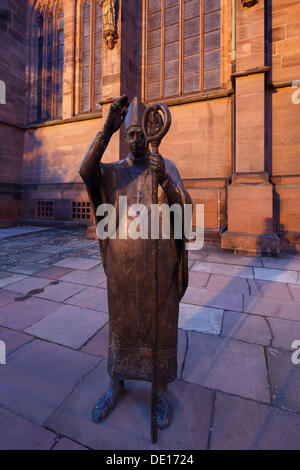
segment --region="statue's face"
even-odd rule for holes
[[[147,146],[146,140],[145,136],[141,127],[137,126],[130,126],[127,132],[127,142],[129,146],[129,148],[132,154],[135,158],[139,158],[144,157]]]
[[[115,39],[114,35],[113,35],[109,33],[106,36],[106,42],[107,46],[109,49],[113,49],[115,44]]]

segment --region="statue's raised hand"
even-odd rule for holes
[[[123,95],[117,100],[112,103],[109,109],[108,113],[103,129],[105,133],[111,134],[111,135],[119,130],[125,119],[129,105],[129,100],[127,95]]]

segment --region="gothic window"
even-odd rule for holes
[[[144,94],[146,101],[162,98],[181,96],[206,90],[220,87],[220,64],[221,58],[220,31],[221,27],[220,10],[220,0],[145,0],[146,29],[145,33]]]
[[[42,117],[42,82],[43,60],[43,40],[44,42],[43,33],[43,15],[41,14],[38,19],[37,30],[38,46],[38,50],[37,73],[37,117],[38,121],[40,121]]]
[[[102,92],[102,85],[101,81],[102,69],[102,12],[98,0],[83,0],[81,31],[81,74],[81,102],[80,111],[86,113],[98,109],[98,102],[101,98]]]
[[[62,116],[63,80],[64,40],[64,16],[62,0],[39,0],[40,14],[38,18],[37,31],[37,120],[52,119]]]

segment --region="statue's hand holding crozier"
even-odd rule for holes
[[[167,177],[165,165],[163,157],[159,154],[153,153],[151,153],[149,159],[152,169],[152,170],[156,172],[158,179],[160,185],[162,185],[166,179]]]
[[[123,95],[117,100],[112,103],[109,109],[107,117],[103,128],[103,132],[107,135],[111,135],[119,130],[124,121],[126,116],[129,104],[128,95]]]

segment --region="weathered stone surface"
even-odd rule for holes
[[[229,396],[222,393],[217,393],[210,448],[213,450],[300,450],[299,438],[300,430],[300,416],[294,413],[285,411],[262,404],[254,402],[237,397]]]
[[[6,366],[0,367],[0,405],[38,424],[42,424],[45,420],[70,393],[76,384],[82,377],[93,369],[100,359],[80,352],[76,352],[60,346],[37,340],[24,346],[9,356]]]
[[[292,320],[299,321],[300,315],[299,304],[295,302],[291,302],[287,301],[267,298],[261,297],[250,296],[244,295],[244,311],[247,313],[251,313],[259,315]]]
[[[88,287],[78,294],[68,299],[66,303],[96,310],[107,313],[108,312],[107,293],[106,289],[92,287]]]
[[[230,339],[196,333],[188,333],[189,341],[189,347],[185,363],[183,375],[184,380],[204,386],[209,388],[216,389],[260,401],[269,403],[270,399],[268,387],[267,374],[263,348],[260,346],[248,344]]]
[[[102,266],[101,266],[95,270],[84,271],[80,270],[76,270],[60,278],[61,282],[62,281],[79,284],[87,286],[95,287],[100,285],[106,280],[106,276],[104,270]]]
[[[52,300],[58,302],[62,302],[72,297],[80,292],[86,288],[86,286],[67,282],[58,281],[59,283],[54,285],[50,285],[44,289],[44,292],[39,293],[34,296],[45,299]]]
[[[223,310],[210,308],[206,307],[202,307],[180,303],[179,324],[179,328],[180,328],[186,331],[195,331],[204,333],[215,334],[217,335],[220,334],[223,316]]]
[[[66,438],[61,438],[58,443],[54,446],[53,450],[57,451],[61,450],[66,451],[76,451],[88,450],[87,448],[71,440]]]
[[[292,362],[292,352],[279,350],[272,348],[268,348],[267,352],[268,356],[269,375],[271,384],[272,400],[275,406],[300,412],[300,397],[299,393],[300,381],[300,369],[299,365],[294,365]],[[294,338],[299,340],[300,338]],[[298,352],[298,358],[300,355]]]
[[[198,289],[191,287],[189,287],[186,292],[181,302],[184,303],[222,309],[226,310],[243,311],[243,299],[241,295],[234,293],[224,293],[217,290],[214,290],[202,288]]]
[[[166,449],[170,450],[183,449],[207,449],[209,428],[212,409],[212,392],[204,390],[197,386],[178,381],[170,386],[170,399],[174,408],[174,421],[168,429],[159,433],[159,439],[157,445],[152,445],[150,439],[150,403],[151,387],[148,383],[130,381],[126,383],[126,395],[124,399],[116,408],[106,421],[98,425],[93,423],[90,416],[94,405],[107,388],[109,382],[106,371],[106,365],[103,363],[87,376],[71,395],[46,422],[46,426],[93,449],[102,449],[111,450],[115,449],[124,450],[130,449],[141,450]]]
[[[226,275],[233,277],[239,277],[253,279],[253,272],[252,267],[246,266],[239,266],[226,264],[226,265],[222,264],[203,262],[197,260],[192,268],[192,271],[201,272],[209,272],[207,273]]]
[[[48,450],[54,447],[56,435],[48,430],[44,429],[37,425],[0,407],[0,450]]]
[[[0,279],[0,288],[4,288],[12,284],[22,280],[26,278],[28,276],[21,274],[14,274],[10,273],[11,275],[7,277]]]
[[[250,295],[257,296],[261,296],[275,299],[292,301],[293,299],[288,284],[261,280],[253,279],[248,280],[250,288]]]
[[[58,279],[63,276],[73,271],[71,270],[73,269],[55,266],[53,266],[49,268],[38,273],[38,277],[44,278],[47,279],[54,280]]]
[[[52,313],[26,330],[27,333],[37,337],[76,349],[80,348],[84,344],[101,328],[108,322],[108,314],[97,312],[84,308],[77,307],[69,305],[61,305]]]
[[[49,285],[50,281],[47,279],[45,279],[37,277],[29,277],[14,283],[6,286],[6,290],[10,290],[18,293],[27,294],[27,293],[36,289],[42,289]]]
[[[5,342],[6,346],[6,353],[7,355],[11,353],[19,348],[25,344],[33,340],[33,337],[30,336],[17,331],[13,331],[9,329],[0,327],[0,340]]]
[[[50,313],[57,309],[58,306],[57,303],[42,299],[31,298],[22,302],[14,302],[0,308],[0,325],[10,328],[18,330],[22,330],[26,328],[40,320],[46,316]]]
[[[208,282],[206,288],[214,290],[219,290],[223,293],[228,293],[249,294],[249,286],[248,282],[251,280],[239,277],[232,277],[224,275],[212,274],[211,275]]]
[[[296,284],[298,283],[298,279],[299,277],[297,272],[285,270],[281,270],[264,268],[254,268],[254,273],[255,279],[265,280],[267,281],[288,283],[292,284]]]
[[[63,260],[59,262],[55,263],[55,266],[70,268],[75,269],[85,270],[89,270],[100,264],[100,260],[98,260],[91,258],[70,257]]]
[[[271,344],[272,337],[270,329],[267,322],[264,318],[258,316],[242,314],[228,311],[224,313],[224,317],[221,336],[227,337],[238,340],[250,343],[258,344],[266,346]]]
[[[17,295],[17,293],[8,291],[6,290],[0,289],[0,307],[4,306],[14,301],[14,299]]]
[[[271,328],[273,337],[272,345],[274,348],[278,348],[286,350],[291,350],[292,343],[296,340],[300,339],[300,322],[277,318],[273,318],[269,317],[268,322]]]
[[[189,274],[189,287],[199,288],[204,287],[206,287],[209,277],[210,279],[210,275],[209,273],[195,272],[191,271]]]

